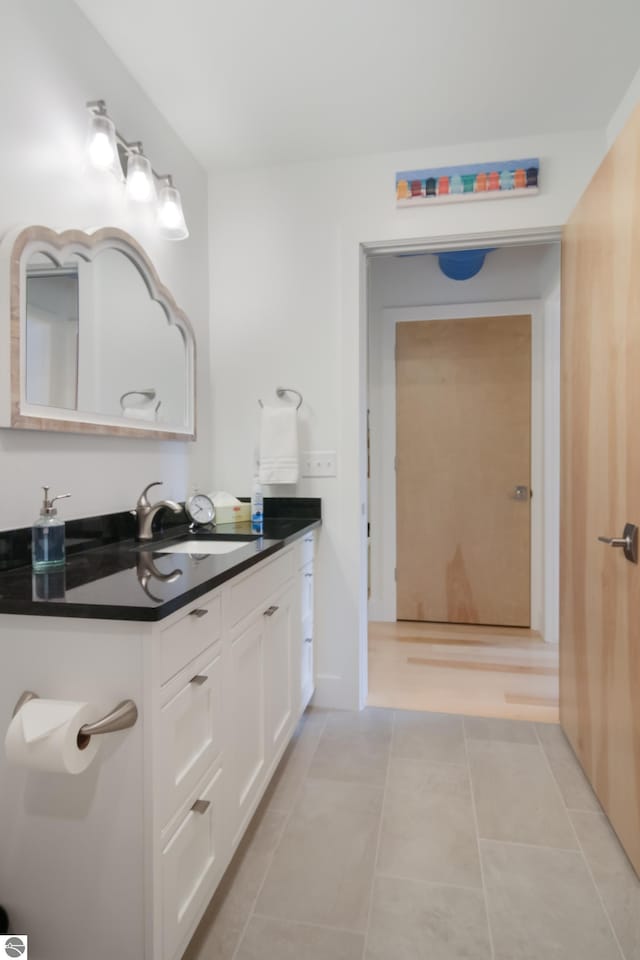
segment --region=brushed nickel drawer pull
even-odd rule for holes
[[[196,675],[190,679],[189,683],[199,686],[203,685],[208,679],[208,675]]]
[[[278,606],[273,605],[271,606],[265,610],[263,615],[266,616],[270,617],[274,615],[275,613],[279,608]]]
[[[196,608],[190,612],[189,616],[194,616],[199,619],[203,617],[208,614],[209,610],[206,608]]]
[[[209,800],[197,799],[191,808],[192,811],[200,814],[204,814],[208,809],[211,804]]]

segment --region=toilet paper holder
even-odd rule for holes
[[[134,701],[127,699],[122,701],[111,711],[102,718],[94,722],[82,726],[79,733],[86,737],[114,732],[130,728],[135,725],[138,717],[138,710]],[[24,691],[15,705],[12,716],[13,718],[25,704],[34,699],[39,699],[38,695],[31,691]]]

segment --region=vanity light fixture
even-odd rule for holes
[[[88,105],[91,112],[87,143],[87,151],[91,164],[98,170],[111,172],[120,180],[124,179],[117,146],[115,125],[107,114],[105,101],[91,101]]]
[[[165,178],[166,183],[160,190],[159,196],[158,219],[161,231],[168,239],[180,240],[188,238],[189,234],[184,215],[179,191],[174,187],[172,178],[170,174]]]
[[[137,202],[151,202],[157,199],[153,170],[149,161],[142,151],[142,144],[138,144],[139,150],[131,152],[128,156],[126,182],[126,189],[129,197]]]
[[[179,240],[186,239],[189,235],[182,207],[181,197],[170,174],[158,174],[145,155],[141,141],[129,142],[121,135],[108,115],[105,100],[88,101],[86,105],[90,113],[89,134],[87,145],[88,156],[93,166],[102,171],[112,172],[118,180],[126,180],[126,193],[131,200],[141,203],[157,203],[157,217],[160,233],[168,239]],[[162,185],[158,194],[156,188],[156,181]]]

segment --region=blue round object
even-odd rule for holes
[[[469,279],[477,275],[483,267],[486,257],[494,248],[486,248],[482,249],[451,251],[438,254],[439,266],[444,275],[453,280],[461,281]]]

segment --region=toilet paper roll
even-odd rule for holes
[[[11,721],[5,739],[5,750],[8,762],[35,770],[78,774],[87,769],[100,749],[100,739],[95,737],[88,738],[78,735],[82,726],[99,718],[101,712],[99,707],[83,702],[39,699],[28,701]]]

